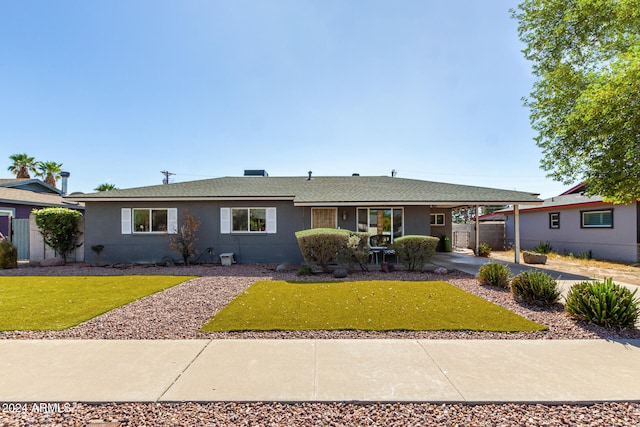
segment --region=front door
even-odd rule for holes
[[[337,228],[337,208],[312,208],[312,228]]]

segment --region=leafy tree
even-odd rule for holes
[[[197,237],[197,231],[200,225],[200,220],[193,215],[190,210],[185,209],[183,213],[182,224],[179,228],[177,234],[171,237],[170,244],[171,248],[179,252],[183,259],[185,265],[189,265],[189,258],[192,256],[197,255],[198,251],[196,247]]]
[[[94,191],[102,192],[107,191],[117,190],[118,188],[113,184],[107,183],[103,183],[102,185],[101,183],[98,187],[94,188]]]
[[[45,208],[33,211],[36,224],[40,230],[46,244],[53,249],[66,261],[68,255],[76,248],[81,245],[77,243],[81,233],[79,229],[79,224],[82,214],[78,211],[66,208]]]
[[[13,163],[7,169],[16,175],[16,178],[31,178],[30,172],[35,174],[37,171],[37,164],[34,157],[30,157],[25,153],[20,154],[16,154],[9,156],[10,159]]]
[[[35,175],[39,177],[44,178],[44,182],[56,188],[56,182],[60,177],[62,164],[51,161],[47,161],[45,162],[38,162],[37,165],[38,172]]]
[[[537,133],[535,139],[544,156],[541,165],[553,179],[568,184],[585,181],[587,185],[587,194],[601,194],[608,202],[629,203],[640,198],[640,69],[640,0],[524,0],[511,14],[517,20],[520,39],[525,45],[523,52],[526,59],[532,61],[532,70],[537,79],[525,104],[529,107],[532,126]]]

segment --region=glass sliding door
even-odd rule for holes
[[[403,210],[399,208],[358,208],[358,231],[368,232],[373,236],[381,236],[380,240],[388,243],[392,243],[394,238],[403,236]]]

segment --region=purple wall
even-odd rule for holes
[[[0,210],[15,210],[14,218],[21,219],[28,219],[30,214],[32,210],[40,208],[36,206],[13,204],[9,203],[2,203],[0,206]],[[8,236],[9,229],[8,222],[8,217],[4,216],[0,216],[0,231],[3,235]]]

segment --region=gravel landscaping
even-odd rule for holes
[[[273,278],[283,280],[330,280],[331,276],[296,277],[294,270],[285,273],[275,272],[275,266],[254,265],[176,267],[139,267],[128,266],[94,267],[82,265],[49,268],[27,267],[0,271],[0,275],[105,275],[168,274],[201,276],[170,289],[129,304],[65,331],[26,331],[0,332],[1,339],[191,339],[198,338],[235,339],[258,338],[302,338],[325,339],[358,338],[499,339],[555,339],[640,338],[639,330],[616,332],[574,322],[565,315],[561,306],[548,310],[522,306],[514,302],[508,291],[478,285],[474,277],[458,272],[450,272],[445,275],[396,271],[392,273],[373,272],[351,274],[346,280],[386,279],[391,280],[444,280],[537,322],[547,325],[550,331],[530,333],[435,332],[385,332],[376,333],[357,331],[250,332],[206,334],[197,331],[200,327],[237,295],[257,280]],[[449,426],[640,426],[640,403],[602,403],[590,405],[466,404],[445,405],[400,403],[396,404],[308,403],[293,404],[225,402],[217,403],[144,404],[140,403],[112,404],[64,404],[63,410],[51,413],[31,410],[0,413],[0,426],[71,426],[82,425],[127,426],[408,426],[440,425]]]
[[[444,280],[478,296],[507,308],[516,313],[549,327],[549,331],[520,333],[505,333],[450,331],[417,332],[413,331],[381,332],[347,331],[284,331],[217,333],[203,333],[198,330],[216,313],[255,281],[267,279],[319,281],[334,279],[329,275],[320,275],[297,277],[295,271],[277,272],[274,265],[236,265],[229,266],[157,267],[126,266],[106,267],[94,267],[83,265],[72,265],[61,267],[24,267],[17,269],[0,271],[0,275],[146,275],[161,274],[202,276],[162,292],[147,297],[111,311],[72,328],[62,331],[18,331],[0,332],[0,339],[190,339],[205,338],[228,339],[273,338],[285,339],[290,338],[328,339],[359,338],[484,339],[621,339],[640,338],[639,329],[618,332],[573,321],[565,314],[560,304],[550,310],[516,303],[508,290],[479,285],[473,276],[455,271],[442,275],[431,272],[417,272],[395,271],[391,273],[375,272],[357,272],[342,280]]]
[[[82,404],[72,405],[67,412],[52,414],[32,412],[21,413],[9,419],[6,413],[0,413],[0,426],[96,426],[105,427],[128,426],[253,426],[270,427],[289,426],[293,427],[332,426],[395,426],[399,427],[418,426],[496,426],[632,426],[637,427],[640,422],[640,406],[636,403],[607,403],[584,406],[574,405],[557,405],[497,404],[479,405],[453,404],[449,405],[425,404],[382,404],[314,403],[289,404],[275,403],[206,403],[182,403],[178,404],[115,404],[93,405]]]

